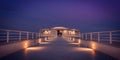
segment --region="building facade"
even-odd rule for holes
[[[67,36],[75,37],[80,36],[80,31],[76,29],[71,29],[64,27],[55,27],[51,28],[45,29],[40,30],[40,34],[43,36],[50,37],[69,37]]]

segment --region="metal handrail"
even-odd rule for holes
[[[10,30],[4,29],[0,29],[0,31],[5,31],[16,32],[25,32],[25,33],[29,31],[25,31],[15,30]],[[31,33],[36,33],[34,32],[28,32]]]
[[[47,36],[45,36],[40,33],[34,32],[24,31],[14,30],[0,29],[0,45],[6,44],[16,41],[17,42],[25,40],[37,40],[42,37],[44,37],[44,39],[48,38],[46,39],[51,38],[51,39],[55,37],[53,35]]]
[[[32,40],[38,38],[38,33],[35,32],[28,32],[28,31],[19,31],[19,30],[7,30],[7,29],[0,29],[0,44],[2,44],[2,43],[9,43],[15,40],[15,41],[22,41],[24,39],[24,40]],[[1,42],[1,41],[3,41]],[[31,37],[30,37],[31,36]],[[16,39],[16,40],[15,39]]]
[[[120,30],[114,30],[110,31],[104,31],[92,32],[87,32],[87,34],[90,33],[96,33],[100,32],[98,33],[110,32],[120,32]]]
[[[120,41],[120,30],[114,30],[112,31],[105,31],[95,32],[81,33],[81,36],[83,40],[92,40],[92,41],[97,38],[98,43],[99,42],[103,40],[106,41],[110,40],[109,41],[109,43],[112,44],[115,39],[113,39],[117,37],[118,39],[116,40]],[[109,38],[106,40],[104,39]],[[95,34],[96,37],[94,37]]]

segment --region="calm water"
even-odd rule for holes
[[[112,58],[112,57],[100,52],[92,50],[93,49],[82,47],[83,46],[78,47],[77,45],[73,44],[69,44],[69,42],[66,42],[68,41],[61,39],[63,38],[59,38],[56,40],[52,41],[49,43],[44,43],[40,45],[32,47],[30,47],[24,50],[19,51],[5,57],[1,58],[0,59],[1,60],[118,60],[114,58]]]

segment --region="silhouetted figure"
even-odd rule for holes
[[[59,38],[60,36],[61,38],[62,34],[58,29],[57,34]]]

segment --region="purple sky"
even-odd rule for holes
[[[57,26],[64,26],[70,28],[76,28],[82,31],[83,32],[95,31],[112,30],[120,29],[120,1],[118,0],[107,0],[109,1],[101,0],[94,0],[78,1],[74,1],[76,0],[70,1],[65,0],[67,1],[58,0],[54,1],[46,0],[27,0],[29,1],[21,0],[0,0],[0,28],[3,29],[10,29],[23,30],[34,31],[38,31],[39,29],[52,27]]]

